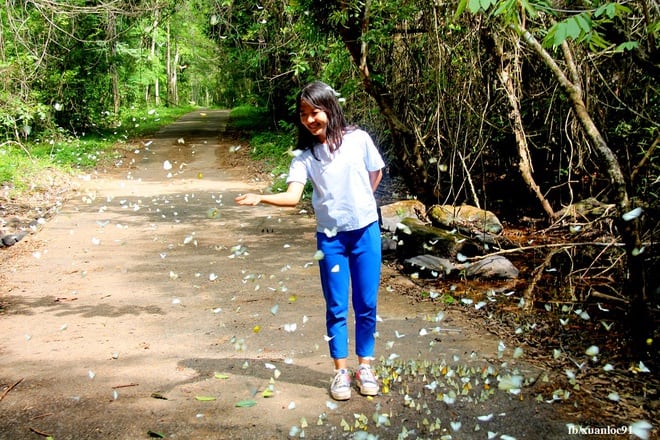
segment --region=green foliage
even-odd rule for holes
[[[230,113],[230,125],[232,129],[249,131],[262,130],[271,126],[268,110],[264,108],[260,108],[248,105],[242,105],[232,109]]]
[[[0,145],[0,183],[9,182],[11,181],[15,173],[16,165],[26,158],[27,156],[24,151],[20,149],[20,144],[12,142],[6,142]]]
[[[456,298],[451,295],[447,293],[445,293],[440,297],[440,301],[446,304],[454,304],[457,302]]]
[[[288,170],[288,166],[292,157],[289,153],[295,146],[295,135],[290,132],[273,131],[257,132],[250,138],[251,154],[254,159],[264,161],[270,169],[274,170],[273,174],[284,172],[284,170]]]
[[[570,17],[553,25],[548,32],[545,41],[551,41],[554,46],[558,46],[566,40],[570,39],[578,41],[586,39],[588,35],[592,34],[593,26],[590,14],[584,12]]]
[[[50,109],[43,104],[31,99],[22,99],[8,91],[0,91],[0,137],[7,139],[24,139],[37,132],[47,127],[52,125]]]
[[[261,161],[269,171],[273,178],[273,182],[271,188],[273,192],[281,192],[287,189],[286,178],[292,157],[288,154],[295,143],[293,136],[289,133],[275,132],[262,132],[254,135],[250,141],[252,157]]]
[[[59,141],[44,142],[34,145],[30,149],[31,157],[45,161],[49,161],[51,165],[55,165],[64,169],[73,168],[85,169],[94,166],[99,163],[106,154],[106,150],[112,146],[107,143],[104,143],[96,139],[81,139],[70,137]]]
[[[512,21],[519,23],[519,19],[521,15],[526,15],[533,18],[537,18],[539,9],[547,9],[551,6],[547,0],[538,0],[531,2],[528,0],[460,0],[456,10],[455,18],[457,18],[467,10],[473,14],[481,12],[488,12],[493,8],[497,8],[492,12],[494,16],[503,16]]]
[[[545,0],[462,0],[458,3],[455,18],[464,13],[466,9],[472,14],[483,13],[490,13],[495,17],[501,17],[506,23],[518,25],[526,21],[525,18],[539,19],[539,12],[543,12],[553,18],[553,23],[547,30],[543,39],[544,47],[556,47],[569,40],[586,44],[591,50],[596,51],[608,48],[611,44],[604,35],[604,29],[616,20],[622,20],[632,13],[632,9],[620,2],[607,2],[600,5],[596,4],[585,10],[564,10],[552,5]],[[637,47],[634,42],[624,42],[617,47],[617,51],[630,50]]]
[[[638,41],[628,41],[626,42],[621,43],[615,48],[615,52],[619,52],[632,51],[639,48],[640,45]]]
[[[124,109],[134,106],[160,106],[162,102],[177,104],[179,100],[173,100],[167,73],[169,60],[177,60],[179,64],[173,67],[178,73],[177,89],[184,102],[204,101],[206,105],[211,105],[215,96],[211,88],[217,83],[215,46],[204,33],[205,16],[198,13],[209,8],[208,2],[201,0],[181,3],[171,1],[159,2],[158,8],[120,9],[103,5],[91,6],[69,1],[49,3],[38,9],[10,5],[0,12],[1,54],[3,76],[0,80],[0,135],[8,139],[33,140],[47,136],[56,129],[62,129],[75,136],[83,136],[92,132],[102,133],[104,129],[120,116],[115,114],[118,105]]]
[[[0,145],[0,185],[4,186],[8,184],[14,194],[19,194],[22,192],[29,191],[39,180],[44,171],[52,167],[51,162],[47,159],[37,157],[33,157],[17,143],[13,142],[6,142]]]
[[[280,129],[273,126],[268,113],[263,109],[245,105],[232,109],[230,119],[231,128],[253,132],[249,142],[251,147],[251,157],[261,163],[273,178],[272,191],[277,192],[284,191],[286,187],[286,176],[292,156],[289,154],[295,145],[295,134],[291,125],[280,120]]]
[[[605,49],[611,45],[599,30],[616,19],[622,19],[626,16],[631,13],[630,8],[618,3],[607,3],[594,10],[587,10],[567,17],[553,24],[548,31],[543,41],[546,47],[557,47],[567,40],[572,40],[579,43],[585,43],[594,51]],[[629,50],[637,46],[632,42],[626,42],[619,46],[618,50]]]

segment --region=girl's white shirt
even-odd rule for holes
[[[356,129],[345,134],[340,148],[332,154],[326,144],[318,144],[314,146],[314,155],[311,148],[293,159],[290,166],[287,183],[294,182],[305,184],[310,179],[313,189],[312,200],[317,222],[317,231],[349,231],[362,228],[378,220],[377,208],[369,177],[369,172],[380,170],[386,165],[368,133],[360,129]]]

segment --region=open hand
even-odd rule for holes
[[[249,194],[244,194],[239,196],[235,198],[235,202],[240,205],[250,205],[254,206],[259,204],[261,201],[261,196],[257,194],[247,193]]]

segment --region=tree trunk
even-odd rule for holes
[[[152,61],[156,60],[156,50],[159,19],[159,12],[157,8],[154,12],[154,19],[152,35],[151,48],[150,56]],[[158,74],[160,72],[155,72],[154,89],[154,106],[158,107],[160,104],[159,96],[160,92]]]
[[[3,24],[3,20],[0,20],[0,62],[4,63],[6,62],[5,49],[4,38],[3,40],[4,33]]]
[[[175,52],[172,69],[170,80],[171,99],[171,103],[175,106],[179,104],[178,89],[178,78],[179,62],[180,54],[178,49],[178,45],[175,44]]]
[[[397,115],[392,106],[389,92],[383,84],[372,77],[368,61],[368,49],[367,44],[362,38],[363,33],[369,28],[369,0],[363,4],[359,14],[355,13],[354,6],[349,5],[346,1],[339,1],[339,7],[343,9],[349,9],[347,15],[350,17],[347,22],[338,25],[338,31],[344,43],[360,73],[365,90],[376,102],[390,130],[392,142],[398,155],[392,159],[396,161],[396,167],[402,172],[404,180],[409,188],[415,191],[415,195],[422,201],[431,202],[437,201],[439,195],[434,193],[435,187],[431,182],[422,155],[421,146],[414,133]]]
[[[178,103],[177,78],[179,59],[178,45],[174,42],[174,57],[172,57],[172,45],[173,45],[171,37],[170,26],[168,22],[167,29],[167,104],[176,106]]]
[[[498,74],[506,93],[511,108],[510,115],[518,149],[519,163],[519,169],[523,179],[532,193],[536,196],[547,215],[548,219],[552,219],[554,215],[554,210],[543,194],[539,186],[536,182],[533,176],[533,167],[529,150],[524,126],[520,110],[520,81],[516,81],[521,71],[519,54],[516,48],[513,55],[506,54],[504,50],[502,41],[494,34],[495,44],[495,51],[499,59],[500,63]],[[518,38],[512,45],[517,48]]]
[[[109,67],[112,91],[113,103],[113,110],[114,114],[118,114],[120,110],[120,103],[119,82],[116,62],[117,58],[116,29],[116,15],[112,12],[108,12],[107,38],[110,43],[110,58]]]
[[[166,104],[170,104],[172,101],[172,96],[171,81],[173,68],[172,63],[172,58],[171,51],[172,53],[171,40],[171,31],[169,22],[167,22],[166,31],[166,76],[167,80],[166,91]]]

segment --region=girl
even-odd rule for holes
[[[377,299],[380,280],[381,260],[381,241],[377,209],[374,193],[382,177],[383,160],[369,135],[356,127],[347,124],[334,90],[324,82],[313,82],[304,87],[296,100],[300,120],[297,149],[303,152],[292,160],[287,180],[287,192],[266,195],[246,194],[235,198],[239,205],[255,205],[262,203],[278,206],[294,207],[301,198],[306,181],[310,179],[313,189],[312,202],[317,222],[317,248],[325,255],[319,262],[321,283],[326,305],[326,322],[330,354],[334,361],[335,375],[330,388],[330,395],[337,400],[348,400],[351,395],[351,376],[347,368],[348,346],[347,320],[349,305],[349,291],[352,291],[352,303],[355,316],[356,349],[359,365],[355,377],[359,391],[364,395],[376,395],[380,388],[370,365],[374,354]]]

